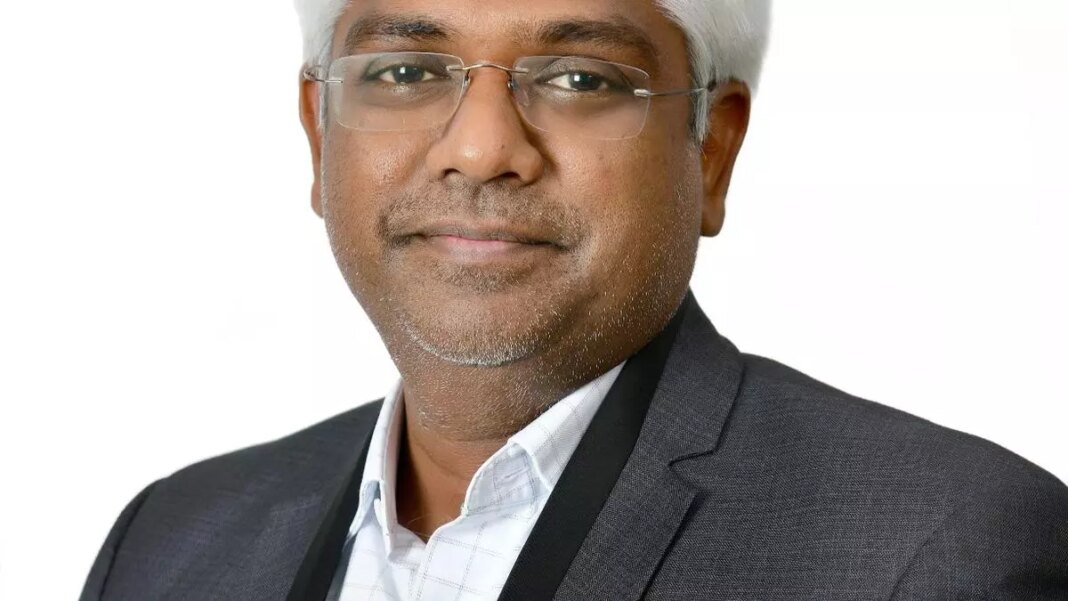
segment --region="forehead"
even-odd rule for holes
[[[652,0],[536,0],[525,2],[507,0],[356,0],[344,11],[335,28],[333,50],[334,56],[394,49],[431,50],[456,54],[465,59],[507,61],[522,54],[586,54],[645,67],[651,72],[687,71],[685,38],[679,29],[661,13]]]

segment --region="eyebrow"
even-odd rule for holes
[[[597,20],[581,19],[552,21],[539,26],[533,37],[539,43],[546,46],[568,43],[581,44],[590,44],[609,48],[629,50],[635,52],[655,68],[659,69],[658,53],[656,47],[643,29],[622,18],[616,18],[609,20]]]
[[[617,16],[606,20],[586,19],[582,18],[554,20],[538,24],[532,32],[522,32],[516,35],[516,42],[527,42],[549,47],[564,44],[583,44],[635,52],[655,69],[659,68],[658,52],[655,45],[643,29],[622,17]],[[343,55],[351,54],[362,44],[380,38],[391,38],[414,42],[447,42],[461,37],[457,31],[447,25],[428,16],[372,13],[362,17],[352,24],[346,34],[343,49]]]
[[[346,35],[343,47],[343,55],[352,54],[356,47],[363,43],[378,38],[401,38],[413,41],[446,41],[457,36],[455,32],[445,25],[427,17],[419,16],[406,16],[377,13],[372,13],[357,20],[349,29]]]

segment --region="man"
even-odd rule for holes
[[[990,443],[843,393],[769,359],[743,354],[716,332],[687,289],[699,238],[719,233],[733,164],[744,138],[767,31],[768,2],[756,0],[481,0],[367,0],[300,2],[306,59],[300,86],[300,115],[310,143],[315,176],[311,206],[323,219],[342,275],[376,326],[403,378],[386,397],[282,439],[199,463],[151,484],[123,510],[90,573],[82,599],[123,599],[678,599],[1068,599],[1068,488],[1041,469]]]

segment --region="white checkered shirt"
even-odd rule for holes
[[[426,542],[397,523],[395,497],[397,447],[403,420],[402,383],[397,382],[384,402],[373,432],[361,484],[358,509],[348,534],[345,551],[328,598],[343,601],[496,601],[518,555],[558,479],[607,392],[623,367],[622,363],[568,395],[514,435],[478,468],[469,484],[459,517],[437,529]]]

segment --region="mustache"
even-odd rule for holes
[[[509,231],[521,232],[523,238],[529,238],[566,249],[574,247],[584,239],[589,229],[580,212],[574,207],[546,197],[542,192],[528,188],[517,188],[502,184],[464,185],[441,188],[427,188],[406,192],[393,197],[386,203],[377,221],[377,233],[391,245],[403,245],[435,224],[444,221],[475,224],[487,223],[506,224]]]

